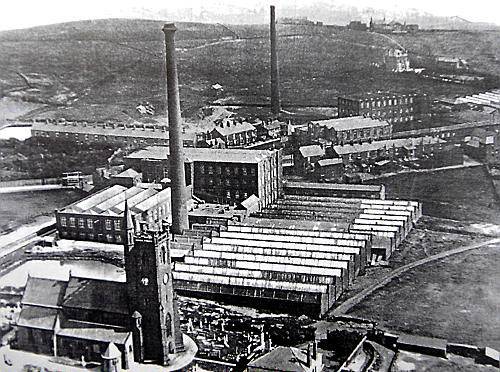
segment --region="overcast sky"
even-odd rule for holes
[[[144,18],[150,12],[161,9],[176,9],[191,8],[195,10],[201,8],[209,9],[213,7],[229,9],[236,7],[252,9],[258,9],[273,4],[277,6],[298,7],[309,3],[318,2],[313,0],[279,0],[271,1],[249,0],[110,0],[0,0],[0,29],[4,30],[77,20],[118,17]],[[391,11],[413,8],[441,16],[459,16],[472,21],[481,21],[495,23],[500,25],[500,0],[403,0],[320,0],[320,2],[328,4],[339,4],[362,7],[370,7],[384,9]]]

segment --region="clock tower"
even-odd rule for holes
[[[165,223],[154,228],[148,228],[134,234],[129,211],[126,204],[124,220],[125,240],[124,239],[126,279],[132,330],[134,339],[134,358],[137,362],[150,361],[165,365],[169,363],[169,355],[184,350],[183,341],[183,336],[181,332],[175,294],[173,289],[170,254],[169,226]]]

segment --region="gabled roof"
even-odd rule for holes
[[[53,330],[58,312],[58,308],[48,308],[36,306],[23,305],[23,306],[16,324],[17,326],[33,328],[41,329],[46,330]]]
[[[318,165],[321,167],[330,166],[336,165],[343,164],[343,160],[340,158],[334,158],[330,159],[322,159],[318,161]]]
[[[61,306],[65,291],[66,291],[67,281],[33,277],[29,276],[26,285],[23,297],[21,301],[22,305],[32,305],[50,308],[56,308]]]
[[[317,145],[306,145],[308,146],[303,146],[299,148],[299,151],[304,158],[318,156],[323,156],[325,155],[325,151],[321,146]]]
[[[111,176],[114,178],[134,178],[140,174],[140,173],[131,168],[128,169],[118,174]]]
[[[64,297],[62,305],[66,307],[89,310],[94,310],[125,315],[129,315],[127,292],[126,287],[126,283],[122,282],[110,281],[97,279],[74,277],[70,277]]]
[[[247,122],[241,122],[243,123],[235,122],[231,122],[229,121],[225,123],[223,122],[220,126],[216,126],[212,131],[216,131],[223,136],[228,136],[234,134],[243,132],[252,131],[256,129],[253,125]]]

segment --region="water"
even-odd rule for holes
[[[4,140],[14,138],[23,141],[31,137],[31,127],[8,127],[0,130],[0,140]]]
[[[0,288],[8,286],[19,288],[25,286],[27,280],[28,274],[32,276],[62,280],[67,280],[69,277],[69,271],[74,276],[111,280],[125,282],[125,270],[114,265],[97,261],[61,260],[32,260],[18,267],[0,278]]]

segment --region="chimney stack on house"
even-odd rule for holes
[[[280,113],[281,107],[280,101],[279,80],[279,74],[277,54],[277,42],[276,27],[275,10],[275,6],[271,5],[270,8],[270,34],[271,56],[271,110],[272,114],[277,115]]]
[[[169,176],[171,179],[171,198],[172,234],[182,234],[184,230],[188,228],[188,222],[186,202],[186,191],[183,147],[182,136],[182,124],[178,84],[177,68],[176,63],[174,34],[177,29],[173,23],[164,24],[163,31],[165,35],[166,53],[167,104],[168,110],[170,161],[170,167]]]

